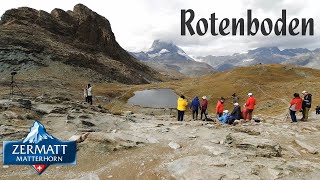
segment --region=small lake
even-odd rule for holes
[[[169,89],[150,89],[152,90],[148,90],[138,91],[134,92],[135,95],[128,100],[128,104],[131,105],[137,105],[142,107],[159,108],[176,108],[177,106],[177,102],[178,96],[173,90]]]

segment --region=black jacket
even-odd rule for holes
[[[309,94],[305,96],[303,100],[302,106],[303,110],[305,108],[311,108],[312,100],[312,96],[313,95]]]
[[[235,117],[236,120],[240,120],[241,118],[241,113],[242,115],[240,106],[235,106],[231,114],[234,118]]]

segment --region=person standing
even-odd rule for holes
[[[309,110],[310,110],[312,102],[312,95],[307,92],[308,91],[303,91],[302,93],[304,97],[303,99],[302,108],[302,113],[303,117],[302,117],[301,121],[307,121],[308,119]]]
[[[200,109],[201,111],[201,108],[199,100],[197,96],[195,96],[195,97],[192,101],[190,105],[190,109],[192,110],[192,114],[193,120],[197,120],[198,114],[198,110]]]
[[[178,121],[183,121],[184,116],[184,112],[185,112],[188,105],[188,103],[186,99],[185,100],[185,96],[182,95],[178,98],[177,103],[178,119]]]
[[[88,94],[87,85],[84,89],[84,94],[85,102],[88,102]]]
[[[208,114],[207,110],[208,104],[207,98],[208,97],[204,96],[202,98],[203,102],[202,100],[201,111],[201,118],[200,119],[202,120],[203,113],[204,114],[205,120],[206,122],[207,118],[207,114]]]
[[[239,98],[236,94],[235,92],[233,95],[232,93],[233,105],[235,103],[239,103]]]
[[[91,84],[88,84],[87,94],[88,102],[88,104],[89,102],[91,106],[93,102],[92,97],[92,88]]]
[[[247,117],[248,117],[247,115],[249,115],[249,118],[250,122],[252,119],[252,114],[254,110],[254,108],[256,104],[256,100],[253,96],[253,93],[248,93],[248,98],[245,104],[246,111],[245,112],[244,116],[244,120],[247,121]]]
[[[223,114],[224,108],[224,104],[225,100],[222,96],[218,101],[216,107],[216,115],[218,118],[222,116]]]
[[[294,93],[293,97],[294,95],[294,97],[292,101],[290,103],[290,108],[289,106],[291,121],[292,119],[292,123],[297,123],[296,114],[296,112],[301,110],[302,108],[302,97],[301,99],[298,93]]]
[[[318,105],[315,109],[316,111],[317,116],[319,114],[320,114],[319,112],[320,108]]]

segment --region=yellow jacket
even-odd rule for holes
[[[187,107],[188,103],[184,98],[183,100],[180,96],[177,101],[177,109],[180,111],[185,111]]]

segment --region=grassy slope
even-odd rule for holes
[[[119,98],[122,102],[115,101],[113,104],[108,106],[111,110],[125,109],[121,104],[127,100],[132,95],[135,90],[149,89],[154,88],[172,88],[179,94],[183,94],[187,97],[189,101],[196,95],[200,97],[206,95],[209,100],[209,108],[210,112],[213,112],[218,98],[222,96],[227,98],[226,104],[226,108],[231,110],[232,106],[231,101],[231,95],[236,92],[240,98],[240,104],[243,105],[247,97],[247,92],[253,92],[258,102],[256,113],[267,114],[271,114],[272,113],[276,115],[284,113],[288,107],[288,103],[292,98],[294,92],[300,93],[304,90],[307,90],[313,94],[313,105],[315,106],[320,103],[318,96],[320,91],[320,71],[312,69],[298,67],[278,65],[255,65],[257,66],[246,67],[242,67],[229,71],[214,74],[198,78],[191,78],[178,81],[173,81],[169,82],[138,86],[118,86],[117,88],[113,87],[101,86],[98,90],[99,93],[105,94],[110,91],[111,88],[113,93],[119,89],[124,92]]]
[[[288,102],[292,99],[292,94],[295,92],[301,93],[303,90],[307,90],[313,94],[313,107],[320,103],[319,93],[320,89],[320,71],[313,69],[289,66],[277,65],[258,65],[254,66],[237,68],[233,70],[197,78],[190,78],[181,80],[145,85],[129,85],[105,83],[98,84],[93,82],[94,90],[94,94],[100,96],[106,96],[112,98],[112,103],[105,106],[116,114],[131,108],[125,105],[127,100],[133,95],[134,91],[155,88],[171,88],[178,94],[184,94],[190,102],[194,96],[200,96],[207,95],[209,102],[209,110],[211,114],[214,111],[217,99],[222,96],[227,98],[226,104],[226,108],[232,110],[231,95],[236,92],[240,97],[240,105],[244,104],[248,92],[253,92],[258,102],[256,113],[277,115],[285,112],[288,106]],[[79,74],[77,68],[67,68],[59,63],[54,66],[41,69],[36,72],[21,73],[17,75],[17,81],[24,92],[29,95],[35,97],[45,93],[53,95],[66,95],[79,100],[83,100],[83,87],[90,81]],[[0,96],[6,97],[9,92],[9,86],[8,81],[10,77],[8,74],[6,77],[2,77],[0,81]]]

